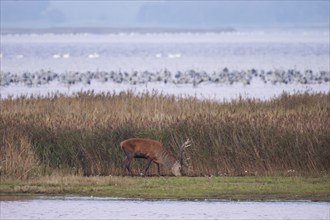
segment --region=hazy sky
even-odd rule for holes
[[[259,26],[275,26],[292,25],[303,26],[318,25],[329,26],[329,10],[330,12],[329,0],[299,0],[289,1],[285,0],[267,1],[200,1],[109,1],[89,1],[69,0],[61,1],[57,0],[53,1],[49,0],[1,0],[1,27],[85,27],[174,27],[199,28],[222,27],[231,27],[248,25]]]

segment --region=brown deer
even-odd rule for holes
[[[181,169],[183,163],[183,153],[184,149],[190,146],[189,138],[180,148],[179,161],[168,151],[164,147],[159,141],[149,139],[139,138],[132,138],[124,141],[120,143],[120,145],[126,156],[125,160],[123,162],[123,170],[127,169],[131,176],[132,174],[131,167],[131,163],[134,158],[142,158],[146,159],[144,171],[144,175],[146,175],[152,161],[157,165],[158,170],[158,174],[160,177],[160,163],[166,167],[171,169],[172,173],[176,176],[182,176]]]

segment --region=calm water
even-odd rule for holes
[[[159,200],[155,201],[137,200],[128,200],[109,198],[73,197],[39,197],[34,199],[18,200],[13,199],[10,201],[1,201],[1,220],[8,219],[324,219],[328,220],[330,217],[330,203],[324,202],[309,202],[305,201],[285,202],[244,202],[222,201],[177,201]]]
[[[210,71],[220,70],[226,67],[232,70],[246,70],[251,68],[268,70],[279,69],[296,69],[300,70],[311,69],[315,71],[324,70],[329,71],[329,30],[274,30],[262,31],[252,30],[224,33],[211,33],[207,32],[197,33],[123,33],[95,34],[91,33],[69,34],[29,34],[1,35],[1,46],[0,57],[2,70],[18,73],[26,71],[36,71],[44,69],[62,72],[68,71],[123,70],[127,71],[138,70],[160,70],[165,68],[171,71],[192,69]]]

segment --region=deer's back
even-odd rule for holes
[[[129,155],[137,157],[148,157],[155,158],[164,151],[164,149],[163,145],[159,142],[154,140],[141,138],[132,138],[124,141],[120,143],[121,148],[123,149],[127,156],[129,153]]]

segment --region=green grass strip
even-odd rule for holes
[[[93,196],[134,198],[157,199],[203,200],[204,199],[246,200],[301,200],[324,201],[330,201],[330,185],[329,178],[319,177],[216,177],[116,177],[118,176],[98,177],[64,176],[49,176],[25,181],[19,180],[5,180],[0,183],[0,195],[28,194],[61,195],[70,195]]]

